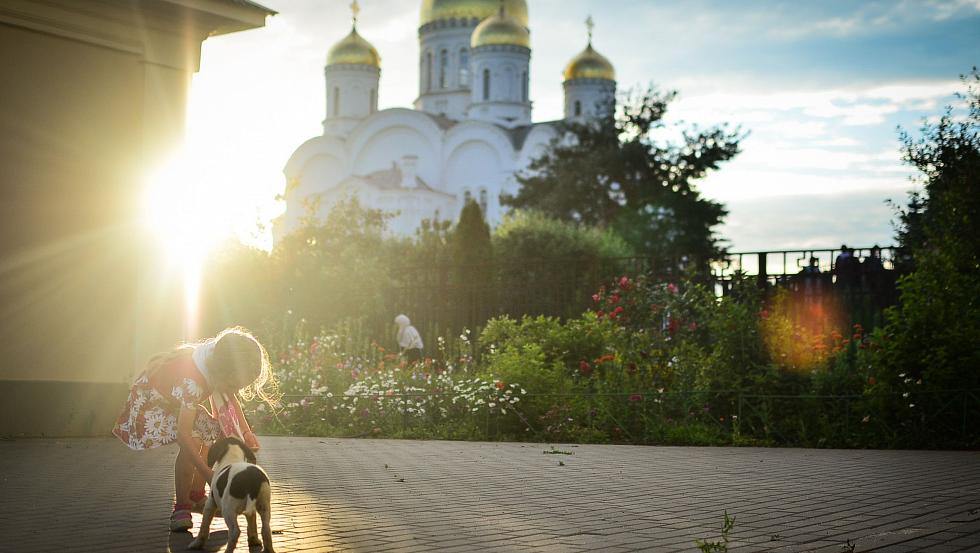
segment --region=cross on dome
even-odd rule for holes
[[[358,4],[357,0],[353,0],[351,4],[350,3],[350,7],[352,14],[352,23],[355,28],[360,10],[359,4]]]
[[[593,33],[594,25],[595,27],[594,20],[590,14],[585,21],[587,29],[588,37],[588,43],[591,44]]]

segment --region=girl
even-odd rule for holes
[[[189,530],[193,525],[190,511],[203,506],[205,498],[204,484],[212,480],[212,472],[206,461],[207,447],[221,437],[238,436],[255,451],[260,447],[243,414],[237,395],[248,401],[257,396],[272,405],[274,400],[265,388],[275,389],[275,384],[266,350],[246,329],[235,327],[223,330],[215,337],[196,344],[183,345],[170,352],[152,357],[146,369],[135,381],[126,404],[112,432],[132,449],[143,450],[176,442],[180,447],[174,468],[175,504],[170,523],[171,531]],[[209,397],[211,406],[210,413],[201,403]]]

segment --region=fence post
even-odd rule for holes
[[[767,285],[767,253],[757,253],[758,266],[757,284],[759,288],[765,289]]]
[[[968,392],[964,390],[961,392],[963,400],[962,401],[962,419],[961,434],[961,438],[965,444],[967,440],[967,419],[968,397]]]

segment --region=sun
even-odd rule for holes
[[[228,192],[224,184],[212,176],[204,160],[185,148],[152,173],[147,180],[143,201],[143,222],[155,237],[173,277],[182,279],[184,294],[185,339],[196,339],[202,270],[207,256],[222,242],[232,237],[234,227],[233,214],[226,201]]]

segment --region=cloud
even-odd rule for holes
[[[868,247],[875,244],[885,246],[894,243],[893,210],[884,200],[891,199],[903,204],[906,194],[897,191],[891,194],[872,192],[859,192],[824,195],[801,194],[785,197],[731,202],[727,207],[730,212],[727,224],[722,227],[720,234],[729,240],[733,251],[746,251],[791,248],[832,248],[844,243],[858,247]]]

